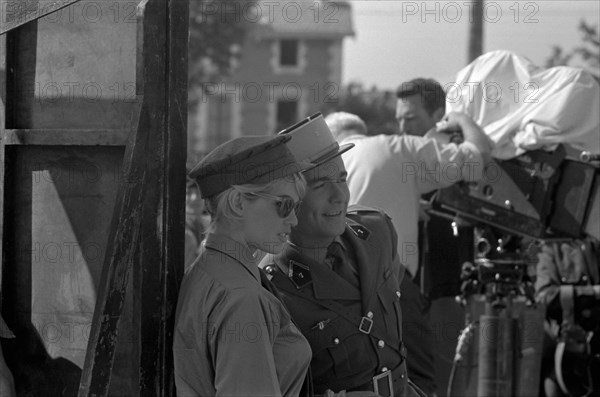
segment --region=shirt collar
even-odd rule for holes
[[[342,248],[344,252],[347,252],[347,249],[346,244],[341,237],[341,235],[337,235],[339,236],[336,236],[330,245],[334,243],[338,243]]]
[[[208,234],[205,240],[205,248],[214,250],[222,253],[239,262],[260,282],[260,278],[258,266],[258,260],[260,256],[257,250],[254,254],[247,246],[223,234]]]
[[[341,140],[339,143],[341,145],[355,140],[367,138],[369,136],[357,133],[356,133],[347,136],[342,139]]]
[[[323,261],[317,259],[320,258],[325,259],[329,246],[334,243],[338,243],[346,253],[347,251],[346,245],[340,235],[337,235],[331,242],[327,247],[308,248],[304,248],[297,245],[293,243],[288,241],[287,246],[293,249],[297,252],[309,258],[318,263],[322,263]]]

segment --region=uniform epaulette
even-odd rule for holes
[[[369,213],[378,213],[383,215],[390,219],[391,219],[387,213],[382,209],[377,207],[372,207],[356,204],[349,206],[347,210],[347,214],[354,215],[352,214]]]
[[[377,208],[362,205],[356,204],[354,204],[347,207],[347,214],[352,214],[362,212],[380,212],[381,210]]]

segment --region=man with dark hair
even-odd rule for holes
[[[313,163],[315,167],[304,172],[308,187],[297,213],[298,224],[292,228],[288,243],[279,255],[265,257],[261,264],[272,277],[272,282],[278,287],[294,320],[309,342],[313,353],[311,364],[315,394],[322,394],[328,389],[338,392],[344,390],[360,396],[374,395],[400,397],[420,395],[409,383],[406,370],[406,351],[402,336],[402,316],[399,303],[402,295],[400,283],[404,275],[397,248],[397,236],[391,221],[382,210],[365,207],[348,208],[349,193],[346,179],[347,173],[340,155],[352,148],[352,144],[338,145],[320,114],[303,121],[283,132],[293,137],[287,144],[296,158]]]
[[[417,78],[401,84],[396,91],[396,95],[398,99],[396,110],[396,118],[399,124],[401,134],[424,136],[435,124],[441,120],[445,113],[445,93],[441,85],[436,81],[432,79]]]

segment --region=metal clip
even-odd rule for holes
[[[365,334],[370,334],[373,323],[373,319],[363,316],[360,323],[358,328],[360,332],[364,333]]]

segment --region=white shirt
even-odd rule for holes
[[[398,234],[398,251],[401,261],[414,277],[418,268],[418,223],[420,196],[433,190],[446,187],[461,180],[473,181],[481,178],[483,171],[483,160],[479,151],[472,143],[466,142],[458,145],[427,137],[392,135],[382,135],[374,136],[352,135],[339,144],[354,143],[355,147],[342,155],[348,174],[348,183],[350,191],[350,204],[357,204],[381,208],[390,216]]]

